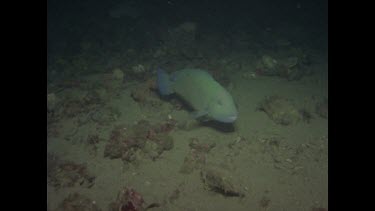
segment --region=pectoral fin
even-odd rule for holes
[[[190,114],[193,118],[201,121],[209,121],[209,119],[207,115],[209,113],[205,110],[201,110],[199,111],[195,111]]]

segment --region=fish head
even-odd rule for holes
[[[208,111],[208,116],[213,119],[220,122],[227,123],[232,123],[237,119],[238,115],[238,114],[237,108],[232,97],[229,93],[225,91],[218,94],[216,96],[210,103],[210,105]]]

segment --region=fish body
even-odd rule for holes
[[[236,106],[232,97],[229,92],[214,79],[207,71],[200,69],[183,69],[175,72],[169,75],[163,70],[159,69],[157,75],[158,73],[157,82],[160,95],[169,95],[175,93],[188,103],[194,110],[193,114],[195,118],[200,118],[208,120],[214,120],[226,123],[232,123],[237,119],[238,113]]]

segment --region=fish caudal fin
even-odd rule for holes
[[[172,83],[168,74],[163,70],[159,68],[157,71],[157,82],[159,93],[162,95],[168,95],[173,93],[172,84]]]

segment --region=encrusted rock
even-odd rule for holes
[[[231,196],[244,197],[245,195],[241,189],[240,188],[240,184],[236,183],[229,173],[229,172],[225,171],[222,169],[210,167],[206,168],[201,171],[201,178],[204,184],[207,189],[221,194],[225,196]]]
[[[294,106],[292,102],[286,98],[275,95],[274,96],[268,97],[263,101],[262,101],[258,107],[258,109],[265,112],[275,123],[283,125],[288,125],[297,123],[298,121],[302,119],[301,114],[298,109]]]

